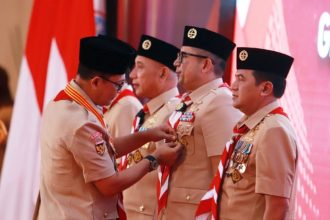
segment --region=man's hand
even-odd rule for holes
[[[156,157],[159,164],[164,165],[172,166],[180,157],[183,151],[183,145],[179,143],[175,142],[171,142],[167,143],[163,142],[158,145],[156,151],[152,154]]]
[[[157,127],[149,129],[146,131],[144,132],[148,133],[148,140],[151,141],[157,142],[158,141],[165,139],[166,142],[171,142],[176,140],[176,134],[173,128],[171,128],[168,124],[164,124]]]

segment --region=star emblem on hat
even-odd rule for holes
[[[144,40],[142,44],[142,48],[145,50],[149,50],[152,44],[150,40],[146,39],[148,40]]]
[[[239,54],[239,58],[241,61],[245,61],[248,57],[248,52],[246,50],[242,50]]]
[[[187,33],[187,37],[191,39],[194,39],[197,35],[197,30],[194,28],[193,28],[189,29],[189,31]]]

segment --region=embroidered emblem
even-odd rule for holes
[[[106,148],[104,144],[104,142],[100,143],[96,145],[95,144],[96,152],[101,156],[103,156]]]
[[[246,50],[242,50],[239,54],[239,58],[242,62],[243,61],[247,60],[248,56],[248,52]]]
[[[197,30],[194,28],[193,28],[189,29],[189,31],[187,33],[187,37],[191,39],[192,39],[196,38],[197,34]]]
[[[150,40],[146,39],[148,40],[144,40],[142,44],[142,48],[145,50],[149,50],[152,44]]]
[[[101,156],[103,156],[104,153],[106,149],[104,142],[105,144],[105,142],[103,138],[103,136],[101,132],[96,132],[90,136],[90,138],[95,145],[96,152]]]

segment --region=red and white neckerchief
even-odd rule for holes
[[[197,208],[195,215],[195,220],[208,220],[210,215],[212,220],[217,220],[219,215],[218,210],[219,203],[218,198],[220,191],[221,186],[223,179],[223,175],[227,166],[228,161],[234,149],[237,142],[241,137],[242,135],[246,134],[249,130],[247,126],[244,125],[238,129],[236,125],[233,130],[234,134],[229,142],[227,142],[221,157],[217,171],[217,172],[211,183],[208,191],[202,198]],[[279,114],[283,115],[287,117],[287,115],[280,106],[269,113],[270,114]]]
[[[142,109],[138,112],[134,119],[133,124],[133,128],[132,128],[134,132],[138,132],[144,122],[145,116],[145,115],[149,113],[149,110],[147,105],[144,105]]]
[[[140,128],[144,122],[145,115],[150,112],[147,105],[144,105],[142,109],[138,112],[134,119],[131,133],[138,132]],[[123,155],[120,159],[120,161],[118,169],[121,171],[126,169],[128,165],[128,155]]]
[[[107,130],[107,127],[102,115],[87,101],[74,87],[69,84],[68,84],[64,90],[65,93],[73,100],[77,103],[83,106],[85,109],[94,114],[101,124],[104,129]],[[119,220],[125,220],[127,219],[125,211],[123,205],[123,198],[122,193],[119,193],[118,195],[117,210],[119,218]],[[116,152],[112,145],[111,144],[112,149],[116,155]]]
[[[160,165],[158,169],[157,193],[158,205],[158,215],[166,206],[168,195],[169,183],[171,168],[168,166],[164,166]],[[179,123],[179,120],[183,113],[186,109],[192,102],[188,94],[187,93],[182,96],[180,104],[179,103],[180,108],[173,112],[169,118],[168,123],[172,128],[176,129]]]

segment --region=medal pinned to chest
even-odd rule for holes
[[[231,156],[228,169],[227,168],[226,174],[232,178],[233,183],[236,183],[243,179],[243,175],[246,171],[249,159],[249,157],[251,153],[253,145],[250,138],[249,141],[242,139],[243,140],[239,140],[235,146],[234,152]]]
[[[178,136],[179,140],[182,144],[186,145],[188,143],[184,143],[187,141],[183,141],[181,142],[180,140],[184,140],[183,136],[188,136],[192,135],[192,133],[194,126],[193,124],[195,120],[195,116],[194,112],[188,111],[189,112],[184,112],[181,116],[178,121],[179,121],[178,125],[177,125],[176,129]]]

